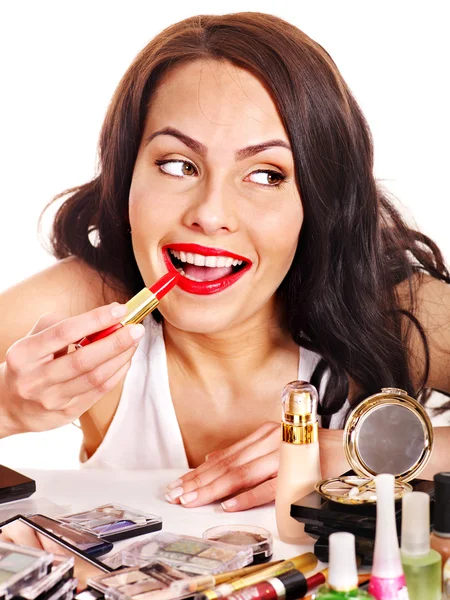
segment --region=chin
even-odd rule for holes
[[[217,334],[228,330],[243,320],[237,316],[227,315],[218,316],[218,310],[208,310],[202,309],[190,310],[186,310],[175,312],[166,310],[161,312],[165,321],[177,329],[187,332],[208,335]]]

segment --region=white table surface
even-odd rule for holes
[[[232,524],[258,525],[270,531],[273,536],[273,560],[289,558],[307,551],[312,551],[313,545],[290,545],[280,541],[277,534],[274,504],[235,513],[225,513],[219,503],[196,508],[185,508],[180,505],[172,505],[166,501],[164,493],[166,485],[185,473],[180,470],[133,471],[87,469],[54,471],[46,470],[23,469],[19,471],[36,480],[36,492],[30,498],[6,504],[0,504],[0,522],[17,513],[28,514],[39,512],[51,517],[75,511],[90,509],[105,503],[115,502],[163,517],[163,531],[200,537],[203,531],[214,526]],[[144,537],[140,536],[116,543],[111,554]]]

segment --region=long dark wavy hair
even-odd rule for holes
[[[372,138],[364,116],[330,56],[321,46],[292,24],[269,14],[248,12],[227,15],[202,15],[189,18],[166,28],[140,52],[118,85],[107,112],[100,136],[98,173],[92,181],[67,191],[56,198],[67,197],[56,215],[51,235],[52,253],[60,259],[73,255],[79,257],[98,271],[110,286],[132,295],[145,286],[133,255],[128,219],[128,198],[133,168],[140,143],[149,104],[163,74],[174,65],[200,59],[226,60],[249,71],[261,81],[273,98],[289,138],[294,155],[295,171],[304,210],[304,221],[293,263],[278,291],[284,322],[295,342],[322,355],[311,381],[318,387],[325,372],[329,369],[329,378],[320,408],[323,426],[329,426],[330,416],[343,406],[349,390],[349,376],[355,381],[360,392],[353,404],[386,386],[400,387],[423,400],[427,397],[426,383],[429,369],[429,351],[425,334],[414,313],[414,277],[422,271],[450,283],[441,253],[429,238],[409,228],[374,179]],[[408,342],[412,327],[418,328],[424,345],[426,361],[422,381],[414,384],[408,361]],[[400,304],[395,287],[402,282],[409,284],[409,300]],[[98,245],[90,244],[88,233],[97,229]]]

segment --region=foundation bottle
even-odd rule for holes
[[[432,533],[430,537],[430,544],[431,548],[437,551],[442,557],[443,565],[450,557],[450,472],[442,472],[434,476],[435,503],[434,508],[434,515]]]
[[[284,542],[295,544],[309,543],[310,539],[304,531],[304,524],[300,523],[290,516],[291,504],[313,491],[316,483],[321,479],[318,434],[317,410],[318,402],[318,396],[316,388],[308,383],[301,381],[295,381],[286,385],[282,394],[282,410],[280,460],[277,483],[275,504],[277,527],[280,539]]]

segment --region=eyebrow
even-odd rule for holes
[[[207,154],[207,147],[202,143],[183,133],[177,129],[172,127],[166,127],[151,134],[146,140],[146,145],[150,143],[155,137],[162,135],[169,135],[178,139],[188,147],[203,158],[205,158]],[[279,139],[274,139],[254,145],[251,145],[237,151],[235,157],[237,161],[243,160],[251,157],[267,149],[274,147],[282,147],[292,151],[291,147],[286,141]]]

